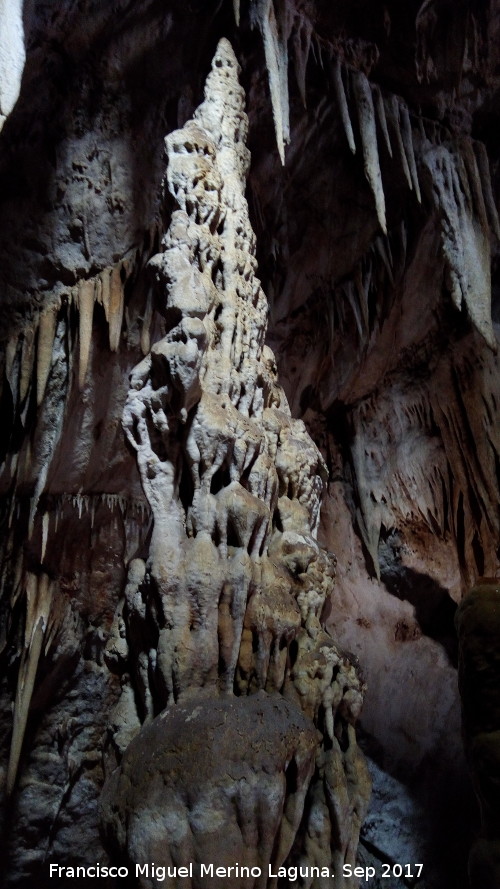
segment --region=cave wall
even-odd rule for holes
[[[261,282],[269,300],[268,339],[293,416],[303,420],[328,466],[318,539],[338,560],[328,625],[339,643],[358,657],[368,686],[361,724],[372,765],[401,783],[402,809],[381,828],[367,818],[365,854],[393,855],[394,823],[418,824],[419,853],[425,856],[428,885],[465,885],[465,851],[475,818],[462,757],[453,619],[456,606],[477,578],[498,572],[499,509],[498,238],[497,44],[500,15],[495,3],[340,3],[304,2],[204,3],[43,3],[32,0],[9,18],[7,49],[0,54],[0,170],[2,393],[2,460],[2,746],[5,793],[18,676],[26,672],[27,721],[15,791],[3,813],[8,847],[7,886],[41,874],[42,861],[78,849],[83,859],[100,847],[96,798],[116,753],[108,716],[122,696],[120,676],[109,670],[104,653],[132,559],[147,559],[153,516],[121,424],[130,372],[167,330],[145,268],[169,226],[173,203],[162,199],[163,138],[193,116],[219,37],[228,36],[235,48],[246,93],[251,161],[247,194]],[[446,846],[444,824],[464,840],[462,858]],[[29,675],[27,652],[40,645],[36,675]],[[43,646],[33,631],[44,625]]]

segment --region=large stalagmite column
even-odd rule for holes
[[[369,779],[353,730],[362,702],[363,687],[356,669],[321,626],[321,616],[333,585],[334,561],[315,541],[325,474],[324,462],[301,421],[294,420],[277,380],[273,354],[264,344],[268,304],[256,275],[255,242],[244,194],[249,155],[246,145],[247,121],[236,59],[227,40],[220,41],[206,85],[205,100],[189,123],[166,138],[167,186],[177,204],[161,252],[149,263],[167,332],[133,371],[123,422],[155,520],[147,563],[134,559],[108,648],[108,660],[123,676],[123,695],[114,718],[116,745],[124,755],[102,793],[102,820],[107,837],[133,861],[180,867],[195,864],[192,882],[180,876],[179,886],[215,886],[200,864],[253,867],[253,876],[232,874],[231,887],[276,886],[268,868],[303,866],[296,885],[350,887],[356,882],[343,876],[343,863],[354,863],[359,831],[369,796]],[[155,886],[154,875],[142,872],[139,885]]]

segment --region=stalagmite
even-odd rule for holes
[[[390,157],[392,158],[393,156],[392,146],[388,130],[387,122],[384,103],[381,91],[378,85],[372,85],[372,92],[375,98],[375,107],[381,131]]]
[[[124,295],[123,284],[121,278],[121,266],[117,265],[112,269],[109,281],[109,343],[111,351],[117,352],[119,347],[123,317],[124,305]]]
[[[342,77],[341,63],[338,56],[334,62],[332,67],[333,83],[342,122],[350,150],[354,155],[356,152],[356,148],[346,95]]]
[[[105,786],[101,801],[103,831],[132,860],[161,859],[161,864],[202,860],[207,841],[213,845],[213,811],[218,811],[218,854],[268,867],[310,859],[306,836],[316,830],[310,800],[329,791],[349,795],[348,785],[354,785],[364,814],[370,783],[361,767],[348,776],[342,759],[335,774],[326,766],[332,734],[346,734],[357,719],[364,687],[355,669],[324,629],[320,620],[333,586],[334,561],[317,543],[321,497],[328,477],[324,460],[302,421],[293,419],[284,393],[278,383],[274,354],[264,344],[268,305],[256,275],[256,246],[244,193],[250,158],[245,143],[248,125],[237,62],[229,43],[221,40],[205,87],[205,99],[189,123],[165,138],[168,166],[165,180],[176,204],[160,253],[149,261],[157,310],[176,322],[132,371],[122,423],[137,464],[153,523],[146,562],[134,558],[129,565],[124,599],[118,604],[106,658],[125,680],[110,730],[124,757]],[[351,860],[358,840],[359,820],[347,812],[340,841],[327,814],[322,855],[326,862]],[[155,843],[157,816],[149,817],[156,804],[161,822],[189,819],[191,840],[179,850],[170,831],[160,851]],[[134,738],[126,747],[121,730],[123,712],[129,709]],[[114,495],[113,503],[123,512],[126,502]],[[297,650],[292,660],[288,655],[292,642]],[[293,759],[293,782],[286,776]],[[201,736],[196,726],[210,727]],[[342,682],[336,679],[342,662]],[[351,731],[349,745],[357,746]]]
[[[399,110],[400,112],[399,117],[401,124],[401,136],[407,159],[411,180],[418,202],[421,203],[421,196],[416,164],[411,124],[407,106],[403,103],[399,103]]]
[[[52,597],[52,585],[46,574],[36,575],[28,573],[26,579],[26,619],[23,650],[21,656],[14,707],[12,736],[6,783],[6,794],[10,796],[14,788],[34,684],[45,632],[47,627]]]
[[[40,406],[43,400],[48,377],[50,372],[54,339],[57,319],[57,311],[56,307],[52,307],[41,313],[39,320],[37,355],[37,406]]]
[[[375,115],[370,85],[365,75],[361,72],[352,72],[353,89],[357,107],[362,145],[365,174],[374,196],[378,220],[384,233],[387,234],[385,207],[385,200],[380,168],[376,131]]]
[[[94,303],[94,283],[91,279],[87,281],[83,280],[79,282],[78,289],[79,325],[79,363],[78,380],[80,391],[84,388],[89,358],[91,344]]]

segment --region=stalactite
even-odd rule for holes
[[[24,327],[21,363],[19,391],[19,398],[21,403],[24,402],[31,382],[33,370],[34,358],[34,346],[36,333],[36,329],[31,325]]]
[[[472,322],[492,349],[497,349],[491,318],[491,299],[490,246],[489,233],[485,230],[472,205],[468,182],[461,159],[444,146],[429,146],[423,156],[423,160],[429,172],[434,186],[431,197],[440,214],[443,253],[447,262],[450,293],[454,303],[459,311],[464,304]],[[459,172],[463,167],[462,178],[466,180],[463,186]]]
[[[360,301],[357,293],[355,290],[353,282],[349,281],[343,286],[343,291],[348,301],[355,319],[356,325],[360,339],[361,341],[364,333],[362,319],[360,312]]]
[[[366,331],[369,331],[369,318],[368,295],[367,289],[365,287],[363,280],[361,265],[359,263],[354,274],[354,281],[358,296],[358,300],[361,310],[363,319],[363,323]]]
[[[294,62],[297,83],[304,108],[307,108],[306,93],[306,74],[311,45],[311,40],[313,28],[309,19],[304,18],[300,18],[299,22],[294,31],[293,36]]]
[[[109,280],[109,308],[108,312],[109,328],[109,345],[112,352],[117,352],[119,348],[124,308],[124,289],[121,277],[121,266],[113,266]]]
[[[403,103],[399,103],[399,117],[401,125],[401,135],[403,144],[407,159],[412,185],[419,203],[421,203],[421,196],[416,165],[411,124],[407,106]]]
[[[52,399],[53,410],[41,414],[36,435],[33,456],[33,460],[36,480],[30,507],[29,517],[28,538],[32,536],[36,513],[41,494],[44,490],[55,448],[60,438],[63,428],[65,404],[69,385],[69,362],[66,350],[66,319],[64,315],[57,322],[53,353],[53,365],[55,373],[49,377],[46,389],[46,399]]]
[[[285,165],[285,147],[289,141],[289,125],[288,68],[287,35],[280,32],[272,0],[257,0],[252,10],[262,35],[267,69],[277,144],[281,162]]]
[[[78,289],[79,327],[79,361],[78,382],[80,390],[84,388],[89,359],[92,337],[92,329],[94,305],[94,284],[92,280],[83,280],[79,282]]]
[[[147,355],[150,350],[151,344],[151,340],[150,331],[153,313],[153,299],[151,286],[149,287],[147,292],[145,310],[142,318],[141,337],[141,350],[143,355]]]
[[[23,648],[21,656],[13,716],[13,728],[5,791],[10,795],[14,788],[36,675],[38,665],[48,621],[53,591],[52,585],[46,574],[36,575],[28,573],[26,579],[26,617]]]
[[[6,356],[5,375],[10,388],[14,404],[17,408],[18,394],[17,388],[18,384],[19,368],[16,359],[18,349],[19,337],[17,332],[9,337],[6,348]]]
[[[42,540],[40,561],[42,565],[45,558],[48,536],[49,528],[49,513],[44,511],[42,519]]]
[[[490,224],[497,238],[500,240],[500,224],[495,201],[492,190],[489,161],[486,149],[482,142],[476,141],[474,144],[474,150],[476,155],[480,177],[482,185],[482,190]]]
[[[371,85],[372,91],[375,98],[375,107],[380,127],[388,153],[391,158],[393,157],[392,145],[391,142],[388,129],[384,103],[381,91],[378,85]]]
[[[379,223],[384,233],[387,234],[385,207],[385,199],[380,168],[376,132],[375,115],[371,90],[366,76],[360,72],[352,72],[353,89],[357,107],[362,145],[365,174],[373,194]]]
[[[45,392],[48,377],[51,369],[53,345],[55,334],[57,318],[57,308],[53,306],[41,313],[39,320],[39,326],[37,352],[37,407],[42,404]]]
[[[350,150],[354,155],[356,152],[356,148],[346,95],[343,82],[342,75],[341,64],[338,56],[333,62],[332,71],[334,88],[342,123],[346,136]]]
[[[111,276],[113,272],[113,268],[107,268],[100,274],[101,286],[100,290],[101,292],[101,298],[106,320],[109,324],[110,312],[111,290]]]
[[[381,259],[391,285],[394,285],[394,266],[389,239],[380,236],[375,239],[373,247],[375,252]]]
[[[401,162],[404,174],[410,190],[413,188],[413,184],[406,153],[403,142],[400,120],[400,105],[398,99],[394,94],[387,97],[385,105],[388,118],[391,123],[396,140],[396,144],[398,151],[399,158]]]

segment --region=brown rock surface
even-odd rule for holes
[[[154,862],[171,868],[193,865],[193,878],[171,878],[168,885],[193,889],[211,889],[219,881],[200,869],[200,864],[228,867],[238,865],[261,870],[261,876],[249,877],[232,873],[231,885],[240,889],[269,886],[268,867],[276,871],[286,859],[300,824],[305,798],[314,771],[318,738],[315,727],[301,712],[278,695],[268,695],[263,691],[249,697],[215,699],[204,694],[168,709],[142,728],[126,750],[119,770],[115,771],[107,783],[101,799],[102,822],[108,835],[127,849],[130,860],[141,864]],[[158,885],[151,876],[139,879],[139,885],[146,888]]]
[[[183,311],[190,320],[179,333],[187,352],[204,341],[198,324],[214,296],[207,274],[192,265],[193,242],[188,231],[185,262],[169,262],[160,243],[172,221],[172,204],[161,200],[162,141],[193,116],[219,38],[229,37],[242,69],[249,121],[250,166],[247,194],[260,277],[271,307],[258,388],[276,412],[286,395],[292,419],[304,422],[329,471],[318,527],[319,542],[337,557],[335,588],[322,613],[336,642],[359,658],[368,685],[362,717],[376,788],[363,855],[396,858],[410,854],[425,861],[425,885],[463,889],[467,883],[465,859],[475,819],[461,751],[453,611],[478,577],[498,572],[500,405],[498,355],[499,291],[498,4],[367,2],[177,2],[37,2],[4,4],[0,13],[0,538],[0,772],[5,790],[11,746],[21,754],[10,804],[1,806],[4,829],[3,883],[7,886],[44,885],[47,861],[107,861],[98,833],[97,800],[106,774],[141,726],[165,707],[168,691],[156,658],[168,665],[169,649],[159,596],[147,597],[152,516],[133,453],[126,445],[121,423],[131,371],[145,357],[160,379],[177,346],[165,339]],[[276,490],[278,437],[275,413],[262,414],[266,443],[253,464],[252,478],[233,504],[212,491],[189,512],[192,554],[221,522],[212,515],[241,515],[243,501],[287,524],[274,566],[265,566],[239,637],[233,625],[252,557],[241,546],[250,528],[240,519],[227,538],[226,584],[217,606],[223,664],[215,669],[221,686],[230,688],[237,659],[236,682],[254,691],[283,674],[283,649],[273,646],[273,635],[290,636],[324,594],[314,588],[317,566],[307,562],[309,544],[292,539],[308,510]],[[152,283],[186,282],[164,315],[145,267],[152,256],[163,256]],[[196,380],[172,365],[172,387],[190,412],[199,398]],[[303,427],[293,424],[281,440],[285,450],[304,435]],[[187,470],[178,482],[184,503],[195,500]],[[213,677],[213,642],[205,655],[205,676]],[[208,243],[199,254],[206,270],[212,259]],[[256,628],[265,629],[262,647],[253,651]],[[220,186],[214,178],[206,195],[209,203]],[[203,436],[203,422],[191,437],[197,447]],[[260,593],[273,585],[273,607]],[[240,448],[232,472],[247,456]]]

